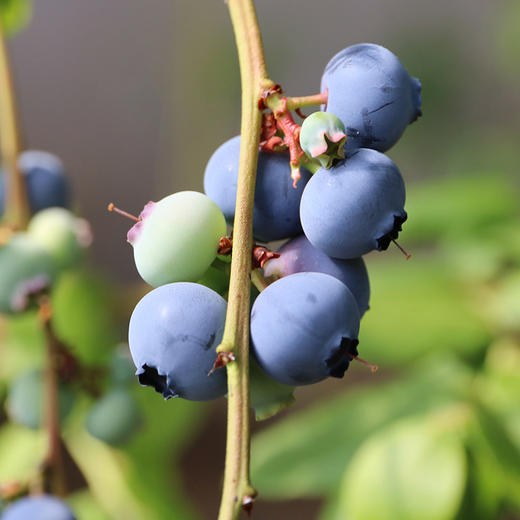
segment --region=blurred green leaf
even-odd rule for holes
[[[518,270],[503,278],[497,285],[494,291],[488,298],[488,304],[489,310],[497,326],[504,330],[512,332],[516,331],[520,331],[520,272]]]
[[[0,377],[4,379],[10,380],[29,366],[37,366],[43,363],[45,355],[45,336],[40,322],[37,318],[36,312],[31,311],[4,319],[0,318],[0,351],[2,359],[2,363],[0,363]]]
[[[31,430],[14,424],[6,423],[0,428],[0,482],[19,481],[24,481],[34,476],[37,472],[40,464],[43,460],[46,454],[47,444],[46,433],[42,430]]]
[[[255,411],[255,417],[257,421],[265,420],[275,415],[282,410],[289,407],[295,402],[294,393],[294,387],[279,383],[271,379],[263,373],[254,360],[250,359],[250,390],[251,406]]]
[[[11,35],[23,29],[30,21],[32,13],[32,0],[0,0],[0,16],[2,16],[2,22],[5,30],[8,35]]]
[[[79,520],[111,520],[111,519],[95,500],[91,493],[87,491],[81,491],[68,496],[67,501],[76,516]]]
[[[475,352],[481,351],[490,341],[490,333],[483,319],[471,305],[471,300],[464,295],[463,287],[450,274],[450,267],[444,267],[442,262],[433,255],[414,255],[408,262],[400,257],[396,260],[374,261],[368,260],[372,291],[369,311],[364,316],[360,333],[360,356],[383,367],[401,365],[433,352],[457,352],[471,355]]]
[[[117,341],[117,333],[115,328],[112,296],[114,292],[106,282],[94,275],[83,272],[65,272],[59,279],[52,293],[53,314],[52,323],[56,334],[83,363],[94,364],[107,361],[116,345]]]
[[[446,356],[438,363],[428,362],[425,369],[417,368],[411,377],[369,388],[357,388],[333,399],[319,403],[304,411],[293,414],[283,421],[259,433],[253,438],[252,451],[252,473],[255,484],[266,498],[287,498],[322,495],[334,491],[351,457],[365,438],[389,424],[401,418],[420,414],[448,403],[470,383],[470,376],[465,368]]]
[[[390,427],[367,439],[357,451],[347,469],[342,487],[340,509],[346,517],[358,520],[451,520],[455,515],[462,500],[466,478],[466,463],[464,450],[461,441],[457,436],[439,429],[432,425],[429,417],[418,421],[404,421]]]
[[[479,234],[484,227],[508,220],[518,214],[518,191],[509,178],[494,172],[484,174],[464,175],[455,175],[409,186],[407,190],[407,198],[406,209],[410,217],[404,226],[401,240],[405,245],[414,242],[429,244],[433,241],[451,235],[463,235],[467,233]]]

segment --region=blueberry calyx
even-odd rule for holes
[[[156,368],[144,364],[137,374],[139,383],[144,386],[150,386],[154,388],[156,392],[161,393],[165,400],[172,398],[178,397],[178,394],[174,392],[174,391],[168,383],[166,375],[161,375]]]
[[[141,232],[144,220],[151,215],[155,207],[156,203],[152,201],[147,202],[139,215],[138,221],[131,227],[127,234],[127,241],[133,245],[139,236]]]
[[[405,211],[403,215],[394,215],[394,220],[392,229],[380,237],[376,239],[377,245],[377,249],[380,251],[387,250],[391,241],[397,239],[400,231],[402,231],[402,225],[407,219],[407,215]]]
[[[345,372],[348,368],[351,360],[358,355],[357,345],[359,344],[359,340],[346,337],[342,337],[340,345],[334,350],[332,354],[325,362],[328,368],[328,372],[331,377],[342,378]]]

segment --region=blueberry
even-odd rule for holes
[[[348,47],[337,54],[329,61],[322,76],[321,87],[322,91],[328,90],[328,100],[325,110],[334,114],[342,120],[346,128],[347,136],[346,146],[348,151],[352,151],[356,148],[370,148],[382,151],[390,149],[400,138],[408,124],[416,120],[421,114],[421,85],[418,79],[410,76],[396,56],[389,50],[379,45],[364,43]]]
[[[264,273],[266,277],[276,276],[281,277],[300,272],[320,272],[333,276],[345,284],[355,297],[361,317],[368,310],[370,293],[369,279],[365,264],[362,258],[346,259],[333,259],[314,246],[303,235],[287,242],[277,251],[281,256],[270,260],[265,264]]]
[[[366,149],[359,149],[329,170],[320,169],[307,185],[302,198],[300,212],[304,232],[309,241],[328,255],[335,258],[357,258],[373,250],[386,250],[391,240],[397,239],[399,231],[407,216],[404,210],[405,196],[404,182],[396,165],[387,156],[374,150]]]
[[[303,190],[311,175],[306,169],[301,168],[302,177],[298,183],[297,188],[293,188],[288,153],[268,152],[259,152],[253,216],[253,234],[256,239],[263,242],[293,237],[302,232],[298,209]],[[204,189],[207,195],[220,207],[228,223],[232,225],[235,213],[240,147],[240,136],[236,136],[223,144],[214,152],[207,165],[204,176]]]
[[[35,495],[22,498],[13,503],[6,508],[2,515],[2,520],[76,520],[76,518],[65,502],[53,496],[47,495]]]
[[[165,398],[178,397],[197,401],[210,400],[223,396],[226,392],[227,379],[225,370],[219,370],[207,376],[216,360],[216,349],[222,338],[225,323],[226,303],[224,299],[212,290],[199,284],[179,282],[162,286],[145,295],[136,306],[131,317],[129,329],[129,345],[140,383],[145,386],[151,386]]]
[[[48,152],[33,150],[29,150],[22,153],[19,158],[18,165],[25,178],[31,212],[35,213],[49,207],[68,207],[69,203],[69,187],[66,173],[62,162],[58,157]],[[5,175],[0,175],[0,215],[4,213],[5,185]]]
[[[136,401],[132,395],[126,389],[115,389],[110,391],[94,404],[89,413],[86,420],[86,427],[90,434],[106,443],[116,445],[121,444],[129,440],[136,431],[142,421],[142,414]]]
[[[156,287],[170,282],[187,281],[194,282],[201,278],[216,258],[220,238],[226,235],[227,230],[225,219],[218,207],[211,199],[204,194],[192,191],[183,191],[168,196],[157,202],[149,202],[141,212],[140,219],[129,231],[127,237],[134,249],[135,264],[140,275],[149,284]]]
[[[86,247],[91,244],[92,236],[90,226],[86,220],[78,217],[68,210],[60,207],[54,207],[41,210],[31,219],[27,230],[30,237],[51,255],[57,269],[64,269],[72,267],[80,261]]]
[[[49,287],[53,279],[55,272],[54,264],[48,253],[31,239],[27,233],[15,233],[4,244],[0,244],[0,313],[10,314],[25,310],[31,304],[31,296]]]
[[[357,355],[358,334],[360,317],[354,296],[344,284],[332,276],[321,273],[298,273],[281,278],[267,287],[257,298],[253,306],[251,317],[251,335],[253,351],[258,364],[267,375],[276,381],[288,385],[305,385],[315,383],[330,376],[342,377],[352,357]]]
[[[12,382],[9,389],[6,403],[6,407],[9,418],[14,422],[22,425],[28,428],[35,429],[42,427],[44,414],[44,384],[43,375],[40,370],[35,369],[23,373]],[[65,386],[60,384],[59,391],[59,415],[61,420],[65,419],[72,409],[75,399],[74,394]]]

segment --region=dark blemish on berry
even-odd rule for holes
[[[405,212],[401,215],[394,215],[394,220],[393,227],[386,233],[380,237],[376,239],[377,245],[377,249],[380,251],[386,250],[389,246],[390,242],[397,239],[400,231],[402,231],[402,225],[407,219],[407,213]]]
[[[216,334],[214,333],[212,334],[211,334],[208,341],[204,347],[204,350],[208,350],[213,346],[216,336]]]
[[[388,106],[389,106],[395,103],[395,100],[388,102],[373,110],[369,112],[368,113],[368,114],[372,114],[381,110]]]
[[[306,300],[311,303],[315,304],[317,301],[317,299],[315,295],[311,293],[308,293],[306,297]]]
[[[167,382],[167,376],[159,374],[157,369],[146,364],[143,364],[141,373],[138,374],[139,383],[144,386],[149,386],[154,388],[156,392],[161,393],[165,400],[172,398],[178,397],[178,394],[171,389]]]
[[[340,345],[335,349],[330,357],[325,360],[326,365],[328,368],[328,372],[331,377],[342,378],[345,372],[348,368],[351,360],[358,355],[357,345],[359,344],[359,340],[346,337],[341,338]]]

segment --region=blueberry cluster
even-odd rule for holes
[[[395,163],[382,153],[394,145],[409,124],[420,115],[421,87],[417,79],[410,77],[395,55],[377,44],[358,44],[343,50],[329,62],[321,79],[325,103],[320,111],[308,116],[301,125],[263,127],[264,140],[260,145],[253,215],[253,233],[255,240],[264,244],[275,240],[288,239],[268,260],[260,263],[263,288],[254,301],[251,313],[252,356],[265,375],[281,384],[295,386],[315,383],[329,377],[342,377],[352,359],[356,358],[360,320],[369,307],[369,280],[362,256],[374,250],[383,251],[396,239],[406,218],[404,181]],[[226,375],[224,370],[212,370],[224,328],[226,309],[226,261],[217,254],[219,243],[234,219],[241,137],[234,137],[218,148],[208,162],[204,177],[205,195],[192,192],[177,193],[146,206],[127,236],[133,246],[137,269],[145,281],[156,287],[139,302],[130,318],[129,343],[140,383],[154,388],[166,398],[178,396],[193,400],[210,400],[226,394]],[[292,175],[295,165],[287,127],[300,148],[297,176]]]

